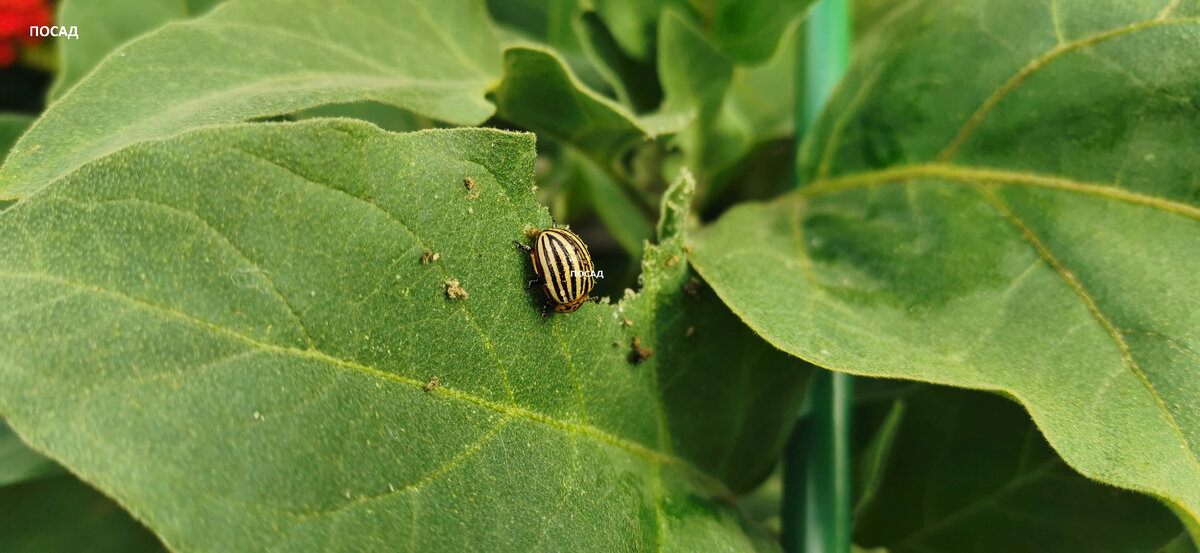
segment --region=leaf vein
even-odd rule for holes
[[[1072,272],[1064,266],[1027,224],[1023,221],[999,198],[989,189],[981,185],[975,187],[988,203],[1022,234],[1021,235],[1034,247],[1040,257],[1057,272],[1060,277],[1073,291],[1096,321],[1112,339],[1119,350],[1124,365],[1135,374],[1149,393],[1168,424],[1191,460],[1193,468],[1200,472],[1200,463],[1185,434],[1154,385],[1133,357],[1130,349],[1122,334],[1101,310],[1097,302]]]
[[[487,433],[474,443],[469,446],[461,453],[440,467],[431,471],[425,476],[410,484],[372,496],[363,496],[333,508],[305,513],[301,518],[314,518],[320,516],[334,515],[367,504],[401,495],[407,492],[415,491],[452,471],[478,452],[490,441],[513,419],[513,415],[506,415],[502,420],[490,429]]]
[[[125,204],[140,205],[151,208],[156,208],[197,222],[221,240],[221,242],[252,267],[270,287],[271,292],[279,301],[295,324],[310,349],[316,348],[309,334],[306,327],[292,305],[279,289],[277,285],[271,277],[269,271],[264,270],[258,262],[252,259],[227,236],[197,213],[172,206],[140,198],[121,198],[116,199],[86,202],[79,203],[95,205],[110,204],[118,205]]]
[[[942,179],[967,184],[993,183],[1034,187],[1075,193],[1128,203],[1163,211],[1200,221],[1200,207],[1161,197],[1143,194],[1111,185],[1089,183],[1061,177],[983,167],[953,166],[940,163],[905,166],[877,171],[856,174],[818,182],[798,192],[801,198],[818,197],[878,184],[898,183],[920,178]]]
[[[556,321],[554,332],[558,340],[561,349],[566,357],[573,379],[576,389],[582,422],[587,425],[587,414],[581,382],[574,362],[561,331],[560,325]]]
[[[564,490],[541,532],[538,539],[529,550],[532,553],[537,552],[544,542],[554,521],[558,516],[570,495],[580,469],[578,444],[572,439],[572,471],[564,483]]]
[[[303,182],[329,190],[381,213],[390,221],[402,229],[414,239],[423,249],[432,251],[429,245],[407,225],[398,219],[390,212],[374,203],[364,200],[337,187],[316,181],[281,164],[251,151],[235,147],[234,150],[278,168],[299,179]],[[514,390],[511,385],[507,371],[504,366],[493,343],[465,302],[459,302],[463,311],[478,332],[500,371],[511,404],[516,405]],[[435,260],[431,263],[436,267],[445,279],[449,280],[450,276],[441,262]]]
[[[198,327],[268,352],[324,362],[342,369],[357,371],[367,375],[407,385],[413,388],[423,390],[427,382],[329,355],[319,350],[305,350],[264,342],[181,311],[89,283],[71,280],[47,273],[0,271],[0,278],[24,279],[52,283],[119,300],[184,321]],[[448,386],[440,386],[427,393],[441,395],[474,404],[506,415],[510,415],[558,429],[566,433],[588,437],[643,458],[656,465],[673,465],[697,477],[706,485],[721,495],[731,495],[724,483],[677,456],[649,448],[637,442],[616,436],[590,425],[582,425],[560,420],[538,412],[508,404],[495,402]]]
[[[210,33],[214,30],[220,28],[227,28],[248,30],[252,34],[261,34],[265,33],[274,34],[313,44],[330,52],[340,54],[347,60],[359,62],[386,75],[392,75],[396,74],[396,69],[385,65],[378,60],[372,59],[362,53],[337,42],[326,42],[290,30],[275,26],[264,26],[234,21],[209,22],[203,26],[203,30]]]
[[[1165,25],[1192,23],[1200,23],[1200,18],[1171,19],[1156,18],[1130,25],[1104,31],[1069,42],[1059,44],[1030,61],[988,97],[972,115],[951,141],[937,157],[937,161],[944,162],[951,159],[994,107],[1035,73],[1066,54],[1101,43],[1108,40],[1147,29]]]

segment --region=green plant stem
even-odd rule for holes
[[[852,507],[850,436],[853,396],[853,381],[851,375],[819,370],[811,382],[807,407],[788,443],[784,456],[783,547],[790,553],[849,553],[852,541],[851,535]],[[802,137],[814,124],[820,111],[848,66],[850,43],[849,7],[847,0],[821,0],[814,8],[806,22],[806,41],[799,42],[800,54],[805,61],[805,71],[796,89],[797,146],[803,142]],[[794,185],[800,184],[797,176]]]
[[[808,408],[797,424],[785,451],[784,469],[783,544],[788,553],[849,553],[851,544],[852,472],[849,438],[853,397],[853,379],[847,375],[830,371],[818,371],[811,382]]]
[[[850,46],[850,27],[849,6],[847,0],[821,0],[813,6],[811,13],[805,22],[805,41],[798,41],[798,46],[804,50],[798,54],[805,60],[805,72],[800,76],[803,80],[797,88],[797,93],[803,90],[803,98],[797,104],[802,125],[797,125],[798,139],[802,137],[815,122],[826,100],[831,94],[844,73],[849,62]]]

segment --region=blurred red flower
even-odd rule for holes
[[[52,18],[52,9],[48,0],[0,0],[0,68],[7,67],[15,62],[17,54],[17,45],[31,46],[41,41],[41,37],[31,35],[28,29],[32,26],[46,26],[51,24]]]

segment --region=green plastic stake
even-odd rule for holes
[[[828,371],[817,371],[811,384],[807,407],[790,439],[784,455],[783,546],[790,553],[850,553],[852,506],[850,437],[853,397],[853,381],[850,375]],[[797,144],[802,143],[803,134],[812,127],[821,109],[844,73],[849,61],[850,39],[850,22],[848,0],[822,0],[814,6],[805,24],[805,41],[798,43],[805,63],[803,80],[795,89],[804,93],[796,102]]]

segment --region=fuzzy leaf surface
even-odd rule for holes
[[[739,205],[695,241],[694,264],[727,304],[770,343],[819,365],[841,371],[1002,391],[1025,406],[1050,443],[1071,466],[1089,477],[1161,498],[1180,515],[1194,539],[1200,534],[1200,271],[1200,160],[1189,150],[1196,141],[1200,76],[1200,5],[1193,2],[1074,2],[1026,0],[1008,3],[929,0],[907,4],[895,20],[862,41],[858,59],[800,153],[804,188],[766,204]]]
[[[374,101],[386,103],[454,124],[477,124],[494,112],[483,94],[500,79],[500,47],[482,1],[452,0],[441,2],[371,0],[336,6],[317,0],[235,0],[216,7],[205,16],[167,24],[113,51],[82,81],[48,109],[14,147],[0,173],[0,200],[26,197],[86,163],[136,143],[166,138],[199,127],[280,115],[323,104]]]
[[[250,124],[216,127],[133,147],[88,165],[0,214],[0,235],[11,237],[0,259],[0,356],[0,412],[29,442],[122,503],[176,551],[597,551],[771,551],[775,547],[737,514],[727,499],[754,486],[770,471],[800,399],[807,365],[772,348],[739,323],[710,290],[693,283],[683,246],[682,224],[693,186],[685,178],[667,192],[659,245],[646,252],[641,290],[614,304],[586,304],[576,313],[541,319],[541,292],[523,288],[532,271],[527,256],[511,243],[552,222],[531,193],[535,151],[532,135],[479,129],[425,131],[399,135],[359,122],[318,120],[295,124]],[[655,352],[640,364],[630,361],[633,338]],[[451,300],[449,280],[470,296]]]

